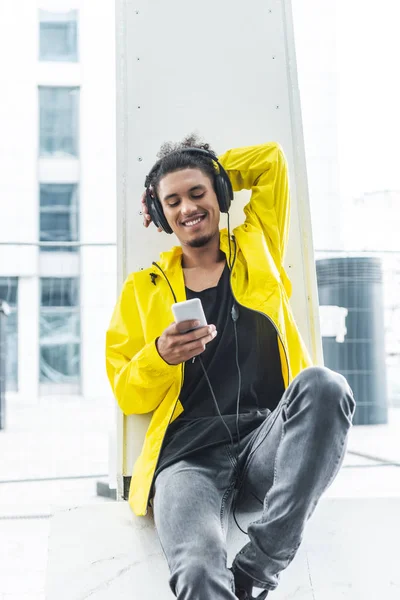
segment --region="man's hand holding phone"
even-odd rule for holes
[[[157,341],[157,349],[161,357],[170,365],[176,365],[187,361],[199,355],[205,350],[206,344],[213,340],[217,334],[216,328],[213,324],[208,326],[200,298],[193,299],[173,304],[172,309],[175,318],[175,322],[166,329]]]
[[[189,320],[171,324],[158,339],[156,343],[157,349],[164,361],[171,365],[176,365],[185,362],[202,353],[205,349],[206,345],[216,337],[217,333],[216,329],[214,325],[207,325],[199,328],[200,321]]]

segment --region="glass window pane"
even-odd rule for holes
[[[40,118],[40,155],[43,156],[74,157],[78,155],[78,106],[79,88],[73,87],[39,87],[39,94]]]
[[[41,306],[46,307],[79,306],[79,278],[41,278]]]
[[[55,241],[61,241],[65,242],[76,241],[78,240],[77,214],[61,213],[45,213],[40,215],[40,241],[50,242]],[[73,252],[78,250],[78,247],[49,246],[40,248],[41,252],[46,251],[54,251]]]
[[[80,323],[79,290],[79,278],[41,278],[40,336],[40,381],[46,383],[52,382],[61,384],[72,383],[78,383],[80,378]]]
[[[78,241],[79,235],[78,195],[76,184],[40,184],[40,241],[51,242],[55,241],[72,242]],[[40,252],[74,252],[78,251],[78,247],[48,246],[41,246]]]
[[[50,345],[73,342],[79,344],[80,332],[80,328],[79,309],[75,308],[48,308],[42,307],[40,318],[40,334],[41,344]]]
[[[40,184],[40,207],[42,211],[46,207],[62,207],[74,209],[76,210],[78,202],[77,185],[75,184]]]
[[[18,387],[18,325],[17,310],[12,308],[10,315],[6,319],[5,323],[6,335],[6,391],[16,391]]]
[[[6,348],[6,391],[16,391],[18,387],[18,315],[17,311],[18,291],[18,278],[14,277],[0,277],[0,300],[4,300],[10,305],[11,311],[10,315],[5,318]]]
[[[17,302],[18,288],[18,277],[0,277],[0,300],[5,300],[11,307],[16,306]]]
[[[57,344],[50,346],[41,346],[40,351],[40,382],[49,382],[61,384],[78,382],[80,377],[80,344]]]
[[[40,43],[39,58],[43,61],[68,61],[73,62],[77,61],[77,11],[70,11],[66,13],[53,13],[46,11],[40,11]]]
[[[75,222],[76,215],[71,215],[67,213],[58,213],[46,213],[41,215],[40,224],[40,241],[74,241],[77,239]]]
[[[79,235],[78,195],[76,184],[40,184],[40,241],[51,242],[55,241],[72,242],[78,241]],[[40,252],[77,252],[79,247],[48,246],[40,246]]]

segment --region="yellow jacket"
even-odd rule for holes
[[[169,366],[158,354],[155,341],[173,321],[171,306],[174,301],[169,285],[153,262],[153,267],[128,275],[114,311],[106,337],[106,361],[108,377],[121,410],[127,415],[134,414],[153,413],[141,453],[134,467],[129,496],[130,506],[137,515],[146,515],[151,485],[167,426],[184,411],[179,399],[183,379],[183,365]],[[294,321],[289,303],[291,286],[282,264],[288,236],[290,205],[287,165],[282,149],[275,142],[256,146],[231,149],[219,158],[229,176],[234,190],[252,189],[251,199],[244,209],[246,222],[234,229],[236,258],[231,275],[232,291],[237,302],[248,308],[264,313],[274,324],[278,334],[282,371],[285,386],[303,369],[312,364]],[[158,263],[171,284],[178,302],[186,299],[184,279],[181,264],[182,248],[178,246],[162,254]],[[228,233],[225,229],[220,231],[220,246],[225,255],[229,255]],[[157,273],[156,286],[152,282],[151,273]]]

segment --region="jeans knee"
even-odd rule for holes
[[[330,409],[336,410],[339,405],[348,418],[351,420],[355,409],[355,403],[352,391],[346,379],[340,374],[325,367],[309,367],[301,372],[298,377],[300,382],[305,385],[310,393],[307,395],[314,409],[321,409],[325,412],[329,412]]]
[[[326,367],[315,366],[304,369],[297,377],[304,382],[320,388],[336,388],[337,393],[343,392],[348,385],[346,379],[340,374]]]

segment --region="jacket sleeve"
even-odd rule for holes
[[[157,408],[176,377],[180,365],[174,366],[168,365],[160,356],[156,347],[156,338],[146,344],[138,309],[132,277],[127,278],[113,313],[109,327],[106,334],[106,364],[107,374],[117,401],[124,414],[139,414],[151,412]]]
[[[246,222],[258,228],[262,228],[264,234],[271,242],[274,248],[279,254],[280,261],[283,262],[286,248],[289,228],[290,210],[290,198],[287,165],[283,151],[279,144],[273,142],[260,145],[238,148],[229,150],[221,156],[219,160],[228,174],[234,190],[248,189],[252,191],[250,201],[244,208]]]

